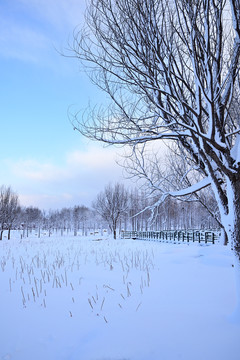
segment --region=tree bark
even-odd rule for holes
[[[228,216],[222,222],[224,227],[223,231],[227,237],[228,241],[234,254],[232,267],[233,266],[235,271],[236,291],[236,307],[231,317],[233,321],[240,322],[240,175],[232,178],[228,185],[228,191],[229,195],[228,202]]]
[[[234,182],[233,187],[233,227],[231,237],[232,242],[235,254],[237,258],[239,263],[240,263],[240,174]]]

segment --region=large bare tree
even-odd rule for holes
[[[128,200],[128,193],[122,184],[117,183],[114,185],[108,184],[103,191],[98,194],[96,199],[93,203],[94,208],[108,224],[110,229],[113,233],[115,240],[116,236],[117,227],[119,224],[122,216],[127,212],[129,207]]]
[[[239,117],[233,109],[239,98],[240,15],[240,0],[89,0],[86,16],[87,25],[85,30],[75,31],[72,48],[74,55],[89,66],[91,79],[109,95],[110,101],[105,108],[94,109],[82,117],[76,115],[74,126],[83,134],[93,139],[112,144],[129,144],[134,152],[141,144],[163,140],[174,141],[184,149],[195,168],[202,174],[200,180],[191,186],[174,191],[169,190],[168,194],[172,196],[182,196],[199,191],[205,187],[211,186],[219,208],[222,225],[229,239],[233,241],[236,254],[240,257],[240,134]],[[153,187],[157,186],[152,182]]]

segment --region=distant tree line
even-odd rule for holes
[[[168,199],[157,207],[152,208],[152,204],[156,202],[156,198],[152,198],[143,190],[135,188],[129,190],[123,184],[118,183],[114,184],[108,184],[97,196],[91,208],[81,205],[54,210],[45,211],[35,207],[24,207],[20,206],[18,196],[10,187],[2,186],[0,189],[0,240],[2,240],[4,231],[7,231],[7,237],[10,239],[11,230],[16,229],[20,230],[22,237],[28,237],[31,232],[40,237],[42,233],[49,236],[55,233],[61,235],[67,234],[80,235],[84,236],[93,233],[102,235],[106,231],[112,232],[115,239],[122,230],[137,230],[141,231],[154,230],[189,229],[202,229],[217,228],[219,223],[214,219],[217,207],[213,196],[205,190],[200,197],[205,201],[194,201],[190,199],[182,201],[172,198]]]

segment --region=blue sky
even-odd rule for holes
[[[76,26],[83,23],[84,0],[0,0],[0,109],[1,129],[0,152],[0,184],[10,185],[19,195],[21,204],[25,206],[38,206],[43,209],[56,208],[78,204],[84,204],[89,206],[96,195],[110,181],[123,181],[122,170],[115,162],[116,158],[115,149],[105,148],[84,138],[77,132],[73,130],[67,115],[69,107],[79,110],[84,109],[93,98],[96,103],[104,102],[104,96],[93,86],[76,60],[60,56],[58,52],[67,47],[73,31]]]

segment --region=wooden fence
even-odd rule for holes
[[[148,240],[162,242],[175,242],[173,243],[182,242],[199,242],[210,243],[214,244],[219,241],[220,235],[221,234],[220,230],[175,230],[177,231],[171,230],[165,230],[161,231],[123,231],[121,235],[122,238],[129,239]]]

